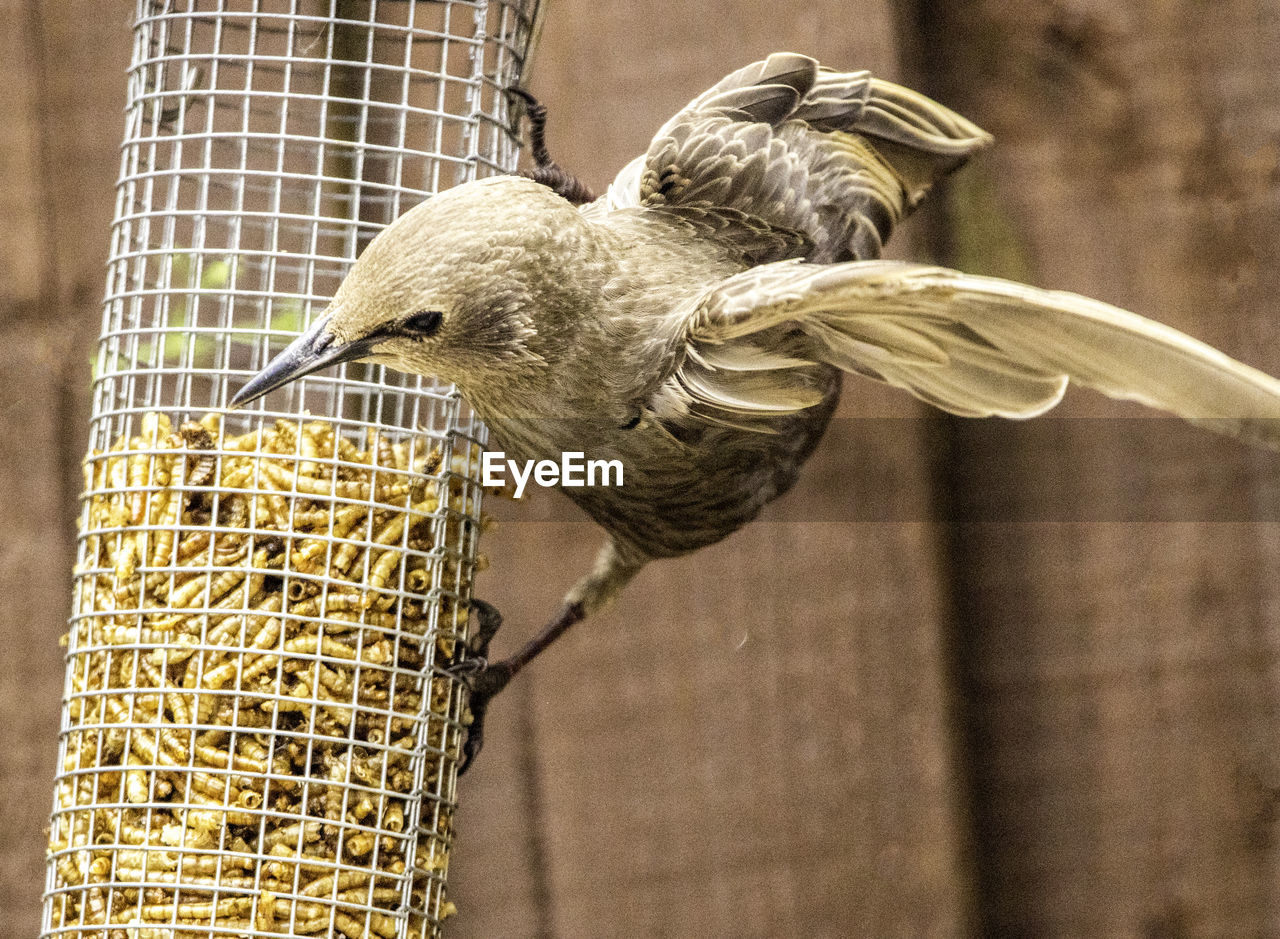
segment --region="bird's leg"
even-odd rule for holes
[[[521,175],[547,186],[573,204],[580,205],[595,200],[595,195],[586,184],[564,169],[552,159],[546,144],[545,133],[547,110],[533,95],[521,88],[514,87],[506,89],[508,94],[524,102],[529,123],[529,141],[535,166],[532,170],[523,171]]]
[[[496,662],[487,662],[484,657],[490,642],[502,624],[501,614],[490,604],[472,599],[471,604],[477,611],[478,631],[467,644],[467,656],[448,671],[468,688],[468,708],[472,714],[458,772],[460,776],[467,770],[483,747],[485,719],[490,702],[510,681],[515,675],[573,625],[586,617],[581,602],[566,603],[541,632],[510,657]]]
[[[545,132],[547,115],[547,109],[527,90],[517,87],[507,88],[508,94],[521,100],[525,105],[526,115],[529,122],[529,141],[533,159],[538,168],[556,165],[547,148]]]

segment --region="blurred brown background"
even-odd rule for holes
[[[1027,425],[945,420],[867,382],[849,382],[841,425],[815,458],[807,479],[768,519],[691,558],[653,565],[607,615],[573,633],[495,706],[486,754],[463,784],[452,878],[453,936],[1280,936],[1280,458],[1169,423],[1131,420],[1138,410],[1079,392],[1051,419]],[[1057,0],[601,2],[553,0],[530,86],[550,106],[553,153],[601,186],[678,106],[729,70],[779,48],[806,52],[839,67],[866,67],[934,94],[994,132],[998,141],[901,234],[894,252],[1082,292],[1161,319],[1280,375],[1280,0]],[[36,926],[62,670],[57,638],[68,613],[74,518],[87,416],[88,353],[96,335],[121,126],[131,2],[0,3],[0,375],[0,734],[0,933],[30,936]],[[495,507],[506,523],[484,546],[495,562],[477,587],[507,613],[506,648],[541,621],[594,553],[597,535],[548,495],[529,505]]]

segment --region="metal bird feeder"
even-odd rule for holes
[[[459,687],[441,671],[462,637],[481,515],[475,451],[484,434],[452,389],[359,365],[305,379],[245,412],[225,412],[229,396],[322,310],[349,265],[378,229],[435,190],[481,175],[513,170],[517,153],[502,89],[518,80],[536,30],[538,0],[180,0],[137,5],[120,178],[94,391],[42,927],[46,936],[412,936],[435,934],[450,907],[444,897],[461,723]]]

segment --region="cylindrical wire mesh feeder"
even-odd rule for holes
[[[305,379],[247,412],[225,412],[229,395],[318,314],[352,260],[380,228],[437,188],[515,167],[503,88],[517,80],[535,31],[538,0],[180,0],[139,3],[102,335],[98,350],[47,875],[44,935],[143,937],[213,935],[401,936],[434,934],[449,908],[444,896],[460,728],[460,689],[442,672],[462,638],[480,520],[475,448],[483,434],[452,389],[359,365]]]

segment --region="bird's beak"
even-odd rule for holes
[[[229,406],[236,409],[294,380],[332,365],[362,358],[370,352],[374,343],[374,339],[361,339],[346,343],[340,342],[328,329],[329,317],[325,316],[281,352],[232,397]]]

